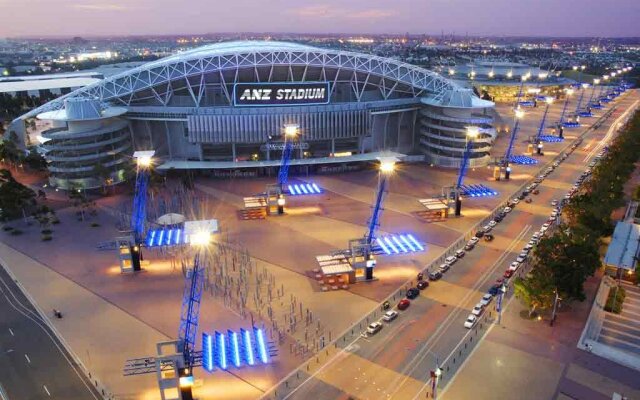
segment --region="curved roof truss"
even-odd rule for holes
[[[436,100],[441,98],[447,91],[459,88],[456,84],[429,70],[388,58],[358,53],[325,49],[285,42],[226,42],[198,48],[145,64],[77,90],[43,105],[20,117],[24,119],[49,111],[62,109],[65,97],[86,97],[97,98],[103,102],[129,106],[136,92],[166,84],[168,89],[156,95],[159,102],[166,105],[171,94],[170,82],[178,80],[185,81],[195,104],[199,104],[204,91],[206,74],[231,70],[238,71],[242,69],[282,65],[292,67],[298,66],[303,67],[311,66],[355,71],[366,74],[366,81],[370,75],[382,77],[382,82],[389,80],[397,84],[381,88],[385,98],[393,91],[399,82],[411,86],[414,96],[428,95]],[[201,81],[199,85],[192,86],[190,82],[194,79]],[[357,93],[357,86],[366,82],[355,82],[354,88]]]

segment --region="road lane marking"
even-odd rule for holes
[[[10,327],[9,329],[9,333],[10,331],[11,336],[15,336],[14,333]]]
[[[401,388],[423,360],[429,355],[433,355],[433,349],[436,343],[443,335],[461,313],[467,310],[461,306],[468,302],[472,295],[476,294],[478,288],[486,283],[490,275],[494,273],[496,269],[501,263],[505,261],[512,251],[523,239],[527,233],[531,230],[532,226],[527,223],[510,244],[487,271],[483,275],[462,299],[454,310],[447,317],[435,332],[428,338],[412,360],[405,364],[405,367],[400,371],[405,378],[395,386],[395,390],[390,393],[391,398]]]
[[[47,387],[45,386],[47,385],[43,385],[43,387],[48,396],[50,397],[51,395]]]
[[[0,286],[0,291],[12,308],[33,322],[37,326],[47,335],[74,372],[87,389],[94,399],[99,400],[99,398],[92,388],[85,379],[89,379],[80,372],[74,363],[60,346],[62,344],[57,343],[63,339],[53,337],[49,330],[53,332],[53,328],[50,328],[39,314],[31,310],[30,307],[25,306],[16,296],[3,278],[0,275],[0,282],[6,289],[14,300],[17,305],[8,297],[4,290]],[[28,297],[25,295],[26,290],[23,292],[21,291],[27,302],[29,303]],[[31,307],[36,307],[36,305],[32,303]],[[16,281],[19,290],[21,289]],[[5,264],[3,260],[0,259],[1,262]]]
[[[27,354],[24,355],[28,363],[31,363],[31,361]]]

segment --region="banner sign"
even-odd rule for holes
[[[325,104],[329,104],[329,82],[282,82],[278,83],[236,83],[234,86],[234,106],[281,106],[302,105]]]
[[[285,142],[274,142],[272,143],[267,143],[260,146],[260,150],[263,151],[269,150],[272,151],[280,151],[284,150],[285,146]],[[291,144],[292,149],[300,149],[305,150],[309,149],[309,144],[305,142],[297,142]]]

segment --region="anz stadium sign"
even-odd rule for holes
[[[234,106],[280,106],[329,104],[329,82],[281,82],[279,83],[236,83],[234,86]]]

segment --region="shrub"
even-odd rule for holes
[[[41,230],[41,232],[43,235],[49,235],[53,232],[52,231],[51,229],[45,229]]]
[[[52,236],[50,235],[43,235],[41,240],[44,241],[50,241],[52,240]]]
[[[23,231],[19,229],[15,229],[11,231],[11,235],[15,236],[20,235],[24,232]]]
[[[59,224],[60,222],[60,220],[58,219],[54,219],[50,222],[53,224]]]
[[[622,307],[626,293],[624,287],[612,287],[609,292],[605,307],[604,306],[605,311],[612,312],[618,314],[622,311]]]
[[[99,223],[95,222],[94,222],[89,225],[92,227],[99,227],[100,225]]]
[[[7,226],[9,225],[3,227],[4,232],[5,231],[9,231],[13,230],[13,227],[11,226]]]

